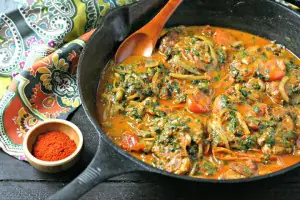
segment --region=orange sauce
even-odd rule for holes
[[[119,144],[122,138],[122,133],[126,130],[136,131],[133,126],[136,122],[132,119],[123,115],[117,115],[113,118],[109,118],[104,114],[104,110],[107,105],[101,101],[101,96],[107,84],[104,83],[112,83],[112,79],[109,77],[113,70],[109,66],[105,71],[101,80],[98,95],[97,105],[99,116],[99,122],[106,133],[115,143]],[[213,97],[215,97],[226,92],[235,81],[229,77],[225,77],[228,72],[229,65],[233,59],[231,52],[229,49],[227,62],[221,67],[220,71],[216,71],[206,72],[205,75],[210,77],[211,83],[211,88],[215,88]],[[260,171],[259,174],[264,174],[274,172],[295,164],[300,162],[300,156],[288,155],[277,155],[277,161],[269,164],[259,164]],[[243,41],[245,48],[256,46],[262,47],[263,46],[271,43],[269,40],[247,33],[236,30],[213,27],[217,30],[225,31],[230,33],[238,40]],[[171,112],[176,111],[186,116],[190,116],[192,118],[199,119],[204,123],[207,119],[209,114],[197,114],[187,111],[185,103],[174,104],[172,101],[159,99],[160,105],[164,108],[166,112]],[[151,165],[154,160],[155,160],[153,154],[149,153],[148,154],[136,152],[131,152],[132,155],[141,160]],[[213,176],[198,175],[201,177],[217,179],[229,169],[229,164],[220,164],[219,169]],[[247,106],[241,104],[237,105],[237,109],[243,117],[247,115],[249,111]],[[140,57],[129,57],[123,64],[142,62]],[[295,58],[295,63],[300,66],[300,60],[290,52],[286,51],[285,58]],[[189,31],[196,33],[202,31],[204,27],[189,27]],[[263,102],[267,104],[273,104],[272,100],[267,94],[263,98]],[[152,56],[163,61],[164,56],[157,52]],[[137,67],[136,71],[143,73],[146,69],[143,67]],[[214,159],[212,155],[208,155],[208,159]],[[220,80],[216,81],[215,77],[220,76]],[[187,91],[189,88],[181,88]],[[167,63],[165,67],[169,67]]]

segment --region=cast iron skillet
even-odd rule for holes
[[[106,135],[102,130],[97,121],[96,96],[100,75],[109,60],[113,58],[114,53],[120,43],[127,35],[140,27],[145,23],[153,16],[155,11],[167,2],[165,0],[142,0],[137,3],[111,11],[103,20],[103,25],[97,29],[88,43],[79,61],[78,78],[78,83],[82,102],[85,112],[102,139],[99,143],[98,149],[93,160],[83,173],[61,190],[49,198],[52,199],[77,199],[94,186],[104,180],[117,175],[135,171],[146,171],[180,179],[196,182],[225,183],[236,183],[254,181],[279,175],[299,167],[300,163],[298,163],[285,169],[266,175],[250,178],[231,180],[215,180],[195,178],[172,174],[153,167],[133,157],[114,144]],[[275,40],[287,47],[297,55],[300,56],[300,15],[297,13],[281,5],[269,0],[213,0],[187,0],[182,4],[169,21],[167,26],[186,25],[211,25],[223,27],[228,27],[244,31],[267,38],[271,40]]]

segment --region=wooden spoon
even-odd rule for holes
[[[143,56],[147,57],[151,56],[161,32],[165,24],[173,13],[177,8],[184,0],[170,0],[159,13],[148,23],[143,27],[128,37],[119,47],[115,56],[115,62],[116,64],[120,63],[130,56]]]

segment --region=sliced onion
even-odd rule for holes
[[[186,80],[210,80],[210,77],[206,76],[202,76],[188,75],[174,73],[170,73],[170,76],[177,79]]]
[[[223,129],[222,130],[221,124],[221,120],[220,120],[218,115],[215,115],[213,119],[207,121],[208,132],[213,141],[213,136],[212,136],[214,133],[220,137],[222,143],[224,143],[226,148],[230,149],[229,143]]]
[[[173,60],[175,64],[190,72],[191,73],[198,75],[201,73],[197,70],[197,69],[181,60],[180,58],[181,57],[177,55],[173,57]]]
[[[213,63],[213,67],[217,67],[218,63],[218,59],[215,51],[212,45],[209,45],[211,55],[213,59],[212,65]]]
[[[158,94],[159,91],[157,90],[159,89],[158,86],[158,82],[159,72],[156,72],[153,77],[152,80],[152,90],[154,94]]]
[[[284,76],[280,82],[279,87],[279,91],[283,99],[287,102],[289,102],[289,98],[285,90],[285,86],[286,84],[289,80],[290,79],[286,76]]]
[[[235,112],[236,116],[238,119],[238,120],[244,131],[245,136],[246,135],[250,135],[250,132],[246,123],[242,116],[239,112]]]
[[[134,94],[130,96],[128,96],[126,100],[129,101],[130,101],[138,97],[140,99],[142,99],[144,97],[140,94],[136,94],[138,93]]]

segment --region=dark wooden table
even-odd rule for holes
[[[218,184],[198,184],[176,180],[149,173],[133,173],[116,177],[98,185],[81,199],[114,199],[118,200],[123,199],[127,200],[132,199],[136,200],[141,199],[202,199],[207,198],[211,199],[252,200],[266,199],[279,200],[300,200],[300,171],[299,169],[277,177],[252,183],[224,185]],[[78,175],[88,164],[91,160],[96,150],[99,138],[96,132],[86,117],[82,108],[79,108],[70,119],[79,126],[83,133],[91,132],[90,137],[84,136],[85,143],[81,160],[69,171],[55,175],[42,173],[32,168],[28,163],[19,161],[0,151],[0,199],[20,199],[24,200],[29,199],[44,199],[58,190]]]

